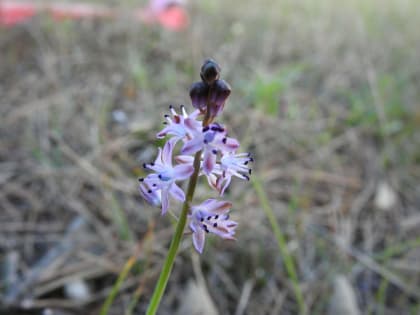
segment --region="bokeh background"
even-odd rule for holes
[[[232,215],[239,223],[236,243],[209,237],[202,257],[193,252],[190,237],[185,237],[158,314],[420,314],[420,3],[416,0],[374,0],[190,1],[184,3],[190,24],[181,31],[170,31],[158,23],[143,24],[126,17],[136,8],[148,6],[144,1],[100,1],[123,14],[115,19],[54,20],[44,12],[21,24],[0,27],[0,314],[99,314],[107,296],[110,306],[104,314],[144,314],[174,230],[174,217],[160,217],[160,211],[144,203],[137,190],[137,178],[144,175],[141,163],[151,161],[162,143],[155,139],[170,104],[191,107],[188,95],[189,85],[199,79],[199,70],[204,58],[212,57],[221,65],[223,78],[233,87],[221,121],[229,126],[230,135],[242,140],[242,150],[252,152],[255,158],[252,182],[234,180],[225,197],[234,203]],[[210,193],[203,179],[196,195],[197,201]],[[123,281],[115,287],[119,274]]]

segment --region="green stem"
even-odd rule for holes
[[[182,211],[177,224],[175,233],[170,245],[168,253],[161,272],[148,308],[146,315],[153,315],[156,313],[168,281],[176,256],[182,237],[186,223],[189,210],[196,186],[200,168],[201,156],[202,152],[201,150],[195,154],[194,163],[194,172],[191,177],[188,186],[186,198],[183,205]]]

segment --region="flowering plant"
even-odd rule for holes
[[[189,115],[183,105],[178,113],[174,107],[170,106],[171,115],[165,115],[165,128],[156,134],[157,138],[168,138],[163,148],[159,148],[158,154],[154,162],[142,164],[144,168],[153,172],[140,179],[139,189],[141,194],[148,203],[161,208],[162,215],[166,214],[171,204],[171,198],[184,203],[169,250],[167,257],[154,292],[147,314],[155,314],[170,274],[183,233],[187,224],[192,234],[192,243],[197,252],[202,253],[204,249],[206,234],[211,233],[225,239],[234,239],[237,223],[229,218],[229,211],[232,206],[231,202],[211,198],[193,206],[192,201],[198,177],[205,176],[210,187],[215,189],[221,197],[230,184],[233,177],[248,180],[251,173],[249,165],[253,160],[249,153],[236,153],[240,145],[238,140],[228,137],[226,128],[213,120],[222,112],[226,101],[231,92],[231,88],[224,80],[220,79],[220,68],[214,60],[206,60],[201,69],[201,81],[193,84],[190,89],[190,96],[194,110]],[[189,179],[186,194],[177,183]],[[174,150],[178,143],[182,144],[179,155],[174,155]]]

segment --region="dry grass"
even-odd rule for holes
[[[0,314],[25,314],[23,308],[64,310],[70,314],[96,314],[128,258],[136,254],[137,260],[109,314],[124,314],[136,290],[140,299],[134,314],[144,313],[172,234],[170,220],[143,202],[137,192],[137,177],[142,175],[141,163],[152,159],[158,143],[154,139],[169,104],[189,104],[187,92],[189,85],[198,78],[198,70],[203,58],[210,56],[218,61],[234,90],[223,119],[230,126],[231,135],[242,139],[244,148],[255,154],[255,172],[259,175],[297,266],[300,287],[310,314],[324,314],[328,308],[336,275],[345,274],[355,290],[359,308],[366,314],[417,314],[420,310],[420,198],[420,109],[420,44],[419,35],[420,7],[415,0],[397,1],[297,1],[278,2],[265,0],[257,7],[251,2],[233,1],[228,4],[222,1],[195,2],[190,6],[191,26],[186,32],[176,34],[119,21],[111,22],[56,23],[39,19],[20,27],[0,31],[0,246],[2,275]],[[297,314],[297,304],[274,236],[251,184],[236,181],[226,196],[235,203],[233,215],[240,223],[237,243],[210,240],[198,268],[193,268],[190,238],[185,238],[159,314],[173,314],[180,303],[187,281],[203,274],[208,291],[222,314]],[[92,291],[87,300],[71,300],[63,293],[65,285],[77,278],[84,279]],[[381,209],[375,201],[379,183],[388,182],[398,199],[387,209]],[[123,110],[128,120],[120,124],[113,119],[113,110]],[[198,190],[197,200],[208,193],[205,188]]]

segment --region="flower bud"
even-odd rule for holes
[[[196,109],[204,110],[206,107],[207,100],[209,92],[209,86],[206,84],[202,82],[196,82],[192,84],[192,85],[189,92],[193,107],[198,108]]]
[[[231,88],[227,82],[223,80],[216,80],[212,88],[212,91],[210,97],[210,104],[211,116],[215,117],[216,116],[223,110],[224,106],[225,103],[231,92]]]
[[[220,78],[220,71],[221,71],[220,67],[215,61],[211,59],[206,59],[208,60],[205,60],[201,68],[201,70],[200,75],[203,82],[209,85],[211,85]]]
[[[203,81],[194,83],[191,87],[189,92],[193,106],[198,109],[203,113],[209,109],[208,117],[212,119],[211,120],[219,114],[223,109],[226,101],[231,92],[231,89],[228,83],[220,78],[220,68],[216,62],[208,58],[203,64],[200,75]]]

